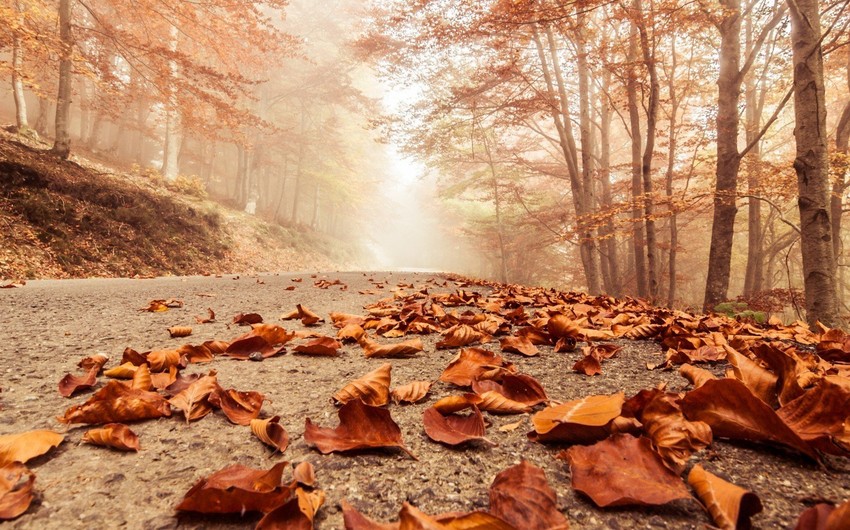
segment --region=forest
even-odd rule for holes
[[[637,296],[661,305],[756,315],[775,313],[838,325],[848,289],[842,225],[850,132],[850,63],[847,2],[747,0],[647,1],[466,0],[226,1],[5,0],[0,7],[3,90],[1,103],[18,134],[50,139],[59,158],[78,152],[187,187],[199,187],[227,204],[284,225],[309,227],[393,256],[386,264],[458,271],[503,282],[563,287],[598,294]]]

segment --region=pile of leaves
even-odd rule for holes
[[[289,330],[254,313],[236,315],[232,322],[251,329],[227,340],[142,352],[127,348],[118,364],[105,370],[108,360],[103,354],[80,360],[78,374],[67,374],[58,385],[63,397],[97,388],[85,402],[70,406],[58,420],[70,424],[102,425],[84,434],[84,442],[137,452],[143,445],[126,423],[179,415],[187,424],[218,412],[276,453],[285,453],[290,437],[277,418],[260,417],[265,397],[260,392],[222,387],[215,370],[186,376],[182,369],[194,363],[262,361],[288,352],[334,360],[346,343],[355,344],[366,358],[403,358],[419,355],[424,349],[421,335],[438,334],[436,348],[458,350],[438,379],[456,391],[422,409],[421,429],[433,443],[459,448],[490,444],[484,414],[533,414],[529,440],[563,449],[552,454],[569,466],[572,486],[601,509],[629,506],[658,506],[676,501],[701,503],[719,528],[745,528],[762,508],[758,495],[713,474],[709,449],[715,439],[743,440],[782,448],[827,468],[831,458],[850,457],[850,336],[837,329],[811,330],[800,321],[787,327],[774,319],[762,326],[717,315],[697,315],[652,307],[643,301],[460,280],[455,291],[431,294],[430,289],[450,285],[432,280],[431,285],[400,284],[391,289],[391,295],[365,307],[362,315],[332,312],[326,316],[337,331],[333,337],[312,331],[326,318],[299,304],[279,317],[301,328]],[[263,514],[257,528],[310,528],[325,499],[309,463],[293,467],[291,478],[283,478],[290,464],[283,462],[262,470],[232,464],[195,483],[175,509],[202,514]],[[305,417],[303,440],[321,454],[361,451],[401,452],[415,459],[392,416],[394,408],[425,401],[434,381],[392,382],[392,363],[385,364],[343,385],[330,398],[339,409],[336,426],[322,426]],[[343,501],[345,528],[469,528],[520,529],[567,528],[568,523],[542,470],[526,461],[502,471],[491,484],[489,510],[466,513],[428,514],[405,502],[399,509],[399,522],[385,524],[372,521]],[[536,379],[519,371],[508,356],[536,356],[581,349],[582,356],[573,369],[589,378],[603,371],[606,360],[621,353],[621,340],[656,340],[664,349],[664,361],[646,370],[678,370],[693,386],[687,392],[670,392],[662,385],[632,394],[590,395],[567,402],[554,401]],[[61,442],[61,434],[43,432],[14,435],[3,470],[9,487],[0,491],[0,506],[15,506],[0,516],[11,519],[28,509],[34,476],[23,464]],[[850,503],[819,503],[801,514],[797,529],[850,527]],[[178,300],[152,300],[142,311],[161,312],[183,304]],[[341,283],[318,280],[314,288],[348,287]],[[217,318],[212,310],[196,319],[200,326]],[[718,366],[727,366],[724,378],[714,375]],[[388,287],[375,281],[371,295]],[[484,286],[487,295],[470,289]],[[98,387],[101,375],[109,380]]]

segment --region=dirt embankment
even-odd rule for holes
[[[352,257],[337,249],[339,245],[318,234],[278,226],[191,194],[202,195],[203,188],[179,190],[170,189],[161,181],[140,175],[123,174],[76,157],[66,161],[53,156],[43,149],[16,141],[11,134],[1,133],[0,138],[0,280],[89,277],[141,277],[188,274],[319,269],[335,269],[346,266]]]

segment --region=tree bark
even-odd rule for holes
[[[843,251],[843,243],[841,231],[843,208],[843,197],[848,185],[846,178],[848,165],[848,155],[850,155],[850,119],[850,100],[845,105],[836,129],[836,148],[838,153],[842,155],[836,177],[833,185],[830,206],[833,241],[833,251],[836,263],[839,300],[844,300],[845,287],[844,274],[845,268],[841,267]],[[850,54],[846,67],[847,83],[850,88]]]
[[[800,214],[801,244],[807,318],[811,326],[819,322],[829,326],[840,326],[835,277],[835,264],[829,204],[829,168],[827,150],[826,113],[819,5],[817,0],[793,0],[788,2],[791,18],[791,35],[793,55],[796,157],[794,163],[798,184],[798,205]]]
[[[611,154],[610,133],[612,117],[612,109],[605,93],[610,85],[610,71],[606,70],[602,76],[603,94],[600,95],[600,163],[599,178],[601,183],[602,197],[602,204],[608,213],[608,217],[605,223],[600,229],[605,254],[602,259],[607,265],[608,278],[605,286],[608,294],[615,296],[622,296],[622,280],[617,247],[617,241],[611,216],[611,210],[613,206],[610,174]]]
[[[59,72],[57,106],[55,120],[55,140],[51,152],[64,159],[69,158],[71,145],[69,123],[71,98],[73,42],[71,32],[71,0],[59,0],[59,27],[62,50],[59,65]]]
[[[667,306],[673,307],[676,297],[677,256],[678,238],[677,211],[674,205],[673,186],[677,145],[677,131],[676,127],[679,105],[679,101],[675,85],[677,65],[676,46],[676,36],[674,33],[671,37],[671,45],[670,72],[668,78],[668,88],[670,104],[668,153],[667,160],[667,168],[665,177],[666,193],[669,211],[669,227],[670,233],[668,269]]]
[[[741,25],[740,0],[720,0],[726,14],[719,26],[721,37],[718,84],[718,105],[716,122],[717,138],[717,159],[714,210],[706,286],[703,306],[704,312],[712,311],[716,305],[727,299],[730,275],[735,218],[737,213],[736,198],[736,187],[740,158],[737,144],[739,120],[738,107],[741,86],[740,57],[740,41]]]
[[[631,26],[627,61],[630,65],[627,75],[626,88],[630,122],[631,142],[632,195],[633,204],[632,209],[633,235],[632,239],[634,258],[637,295],[641,297],[649,296],[644,233],[643,194],[642,171],[643,162],[642,153],[642,139],[637,90],[637,74],[636,63],[638,59],[638,37],[637,26],[633,22]]]
[[[180,112],[178,103],[176,82],[178,71],[176,59],[170,59],[168,63],[169,75],[168,98],[166,105],[166,129],[165,134],[163,160],[161,172],[167,181],[174,181],[178,174],[178,160],[180,141]],[[179,31],[176,25],[171,25],[169,35],[169,50],[173,55],[177,51]]]
[[[16,127],[18,132],[25,132],[29,127],[27,116],[27,107],[24,93],[23,74],[24,53],[22,40],[19,28],[12,32],[12,79],[14,103],[15,103]],[[20,0],[15,0],[15,9],[19,26],[24,22]]]

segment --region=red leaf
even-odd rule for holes
[[[547,482],[544,471],[524,460],[519,464],[511,467],[499,473],[494,480],[489,491],[491,513],[518,529],[537,530],[566,530],[569,526],[566,517],[558,510],[556,494]]]
[[[292,496],[292,484],[283,485],[282,472],[289,466],[288,462],[280,462],[267,471],[249,468],[239,464],[226,467],[201,480],[190,489],[176,508],[178,510],[210,514],[219,513],[269,512],[282,505]]]
[[[378,407],[369,406],[358,399],[347,402],[339,409],[338,413],[340,424],[334,429],[320,427],[312,423],[310,419],[306,419],[304,439],[307,444],[316,447],[321,453],[342,452],[365,449],[396,447],[402,450],[415,459],[416,458],[404,445],[399,427],[392,419],[388,410]]]

